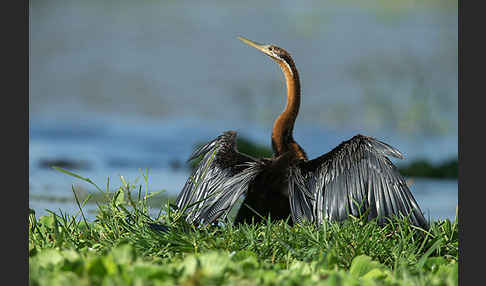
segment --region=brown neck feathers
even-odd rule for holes
[[[292,59],[288,56],[284,56],[282,60],[276,60],[280,65],[285,77],[287,89],[287,103],[284,110],[275,121],[272,134],[272,145],[275,155],[278,156],[288,151],[295,151],[297,158],[307,159],[305,153],[299,145],[293,140],[293,129],[296,118],[297,117],[300,105],[300,85],[298,72]]]

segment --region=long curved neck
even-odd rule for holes
[[[276,157],[290,150],[294,151],[297,157],[304,159],[307,159],[304,150],[293,140],[293,129],[296,118],[297,117],[300,105],[300,84],[298,72],[292,59],[288,58],[287,61],[277,61],[281,67],[285,77],[287,90],[287,101],[285,109],[278,117],[274,123],[272,135],[272,146]]]

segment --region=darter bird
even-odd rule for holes
[[[244,200],[235,218],[235,224],[257,222],[270,216],[270,220],[287,219],[290,215],[289,224],[299,223],[305,220],[320,224],[324,220],[339,221],[347,219],[351,215],[359,217],[367,211],[368,219],[377,218],[379,223],[383,223],[392,216],[407,216],[412,224],[424,228],[428,228],[428,223],[424,217],[420,208],[409,189],[404,178],[388,157],[405,158],[398,150],[387,144],[373,138],[359,134],[342,143],[327,153],[309,161],[305,151],[293,138],[293,127],[299,111],[301,96],[299,75],[293,59],[287,51],[274,45],[264,45],[239,37],[241,41],[257,49],[278,63],[284,75],[287,89],[287,101],[285,109],[275,120],[271,137],[273,158],[257,158],[238,152],[236,144],[236,131],[227,131],[194,151],[189,160],[203,157],[178,195],[176,202],[177,207],[185,212],[187,222],[199,225],[210,224],[226,218],[228,214],[240,197],[244,196]]]

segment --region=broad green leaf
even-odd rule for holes
[[[115,262],[119,264],[127,264],[133,261],[135,255],[134,250],[132,246],[128,244],[123,244],[113,249],[111,253],[113,257]]]
[[[448,263],[446,259],[442,257],[430,257],[425,261],[424,268],[426,269],[433,272],[437,271],[440,266]]]
[[[382,269],[385,267],[378,262],[372,260],[371,257],[365,255],[361,255],[356,257],[355,257],[352,262],[349,271],[350,274],[358,278],[363,276],[369,272],[374,269]]]
[[[36,257],[35,257],[39,264],[43,265],[41,266],[56,265],[62,263],[64,259],[63,255],[58,250],[54,249],[46,249],[37,254]]]
[[[386,278],[387,274],[382,270],[377,268],[374,268],[361,277],[363,279],[382,279]]]
[[[116,275],[118,272],[118,267],[112,255],[108,255],[108,256],[103,257],[103,264],[106,270],[107,275]]]
[[[93,259],[91,259],[87,264],[87,268],[86,266],[89,275],[94,276],[102,277],[106,275],[107,271],[105,267],[103,262],[102,257],[97,257]]]
[[[145,263],[143,264],[135,265],[133,268],[133,274],[137,276],[152,280],[155,279],[165,279],[170,277],[170,274],[166,272],[166,270],[161,266]]]

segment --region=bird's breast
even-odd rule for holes
[[[255,192],[262,196],[262,198],[277,197],[283,196],[288,198],[288,181],[287,172],[286,168],[282,169],[276,168],[272,168],[264,171],[256,177],[252,188],[252,192]]]

